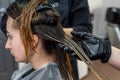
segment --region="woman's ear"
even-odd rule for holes
[[[33,38],[34,42],[33,43],[34,47],[36,47],[39,41],[39,37],[37,35],[33,35]]]

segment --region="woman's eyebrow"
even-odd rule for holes
[[[10,32],[6,30],[6,33],[8,33]]]

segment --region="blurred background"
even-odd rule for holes
[[[89,4],[89,7],[91,15],[93,27],[93,34],[97,36],[97,37],[104,38],[109,38],[111,41],[113,46],[120,48],[120,0],[88,0]],[[0,80],[10,80],[10,76],[11,76],[14,70],[19,69],[25,64],[23,63],[19,63],[19,64],[15,62],[13,58],[9,53],[9,51],[5,50],[4,47],[6,39],[5,38],[3,34],[0,29]],[[99,61],[93,61],[100,70],[103,71],[104,74],[109,77],[110,80],[120,80],[120,71],[117,70],[107,64],[103,64]],[[82,62],[78,61],[79,71],[79,76],[81,80],[98,80],[93,73],[89,70],[84,62]],[[5,11],[5,9],[10,3],[14,1],[15,0],[0,0],[0,17],[2,16]]]

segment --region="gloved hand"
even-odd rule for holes
[[[67,46],[62,43],[59,43],[58,46],[58,48],[63,50],[65,52],[69,53],[71,57],[76,57],[74,58],[79,59],[79,57],[75,54],[73,50],[72,50]]]
[[[89,33],[84,32],[72,31],[71,33],[73,37],[73,40],[79,44],[77,45],[81,45],[81,47],[82,47],[84,51],[91,60],[93,60],[100,59],[102,63],[104,63],[108,61],[110,57],[111,53],[111,45],[110,41],[106,39],[104,40],[101,39],[96,37],[93,35]]]

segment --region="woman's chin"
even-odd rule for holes
[[[15,58],[16,63],[17,62],[24,63],[26,61],[20,60]]]

